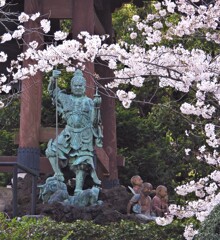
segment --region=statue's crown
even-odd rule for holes
[[[81,70],[79,69],[77,69],[74,74],[73,79],[72,77],[72,82],[79,81],[85,84],[86,82],[86,81]]]
[[[79,69],[77,69],[74,74],[74,76],[79,76],[83,77],[83,74],[81,70]]]

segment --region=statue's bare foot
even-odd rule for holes
[[[94,181],[94,184],[98,186],[102,185],[101,184],[101,180],[97,179],[98,180]]]
[[[100,180],[96,177],[97,178],[93,178],[94,185],[99,186],[101,185],[101,180]]]
[[[75,189],[74,192],[74,196],[79,195],[84,191],[81,189]]]
[[[91,176],[95,185],[101,185],[101,182],[97,176],[96,172],[94,170],[91,174]]]
[[[64,180],[64,177],[62,173],[60,174],[56,173],[55,175],[54,173],[54,177],[59,181],[64,182],[65,178]]]

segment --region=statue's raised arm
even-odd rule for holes
[[[47,88],[49,93],[52,98],[53,96],[54,91],[56,88],[56,83],[57,79],[61,73],[59,70],[53,70],[52,75],[49,80],[48,88]]]

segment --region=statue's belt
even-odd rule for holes
[[[81,132],[87,129],[91,129],[92,131],[92,126],[88,125],[90,126],[86,126],[82,128],[74,128],[67,125],[66,124],[65,130],[71,132],[76,132],[74,133]]]

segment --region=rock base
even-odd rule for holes
[[[134,215],[127,215],[127,205],[132,196],[132,195],[126,187],[119,185],[110,189],[101,189],[99,196],[99,200],[103,200],[103,204],[99,205],[94,205],[86,207],[75,207],[70,205],[66,205],[66,206],[61,203],[45,204],[42,203],[43,200],[37,199],[36,211],[36,215],[49,217],[54,220],[58,221],[67,222],[72,222],[79,219],[82,220],[90,220],[94,221],[94,223],[103,225],[108,224],[112,222],[118,222],[123,219],[126,220],[132,220],[140,222]],[[30,180],[27,176],[22,180],[22,184],[19,184],[18,195],[18,216],[30,215],[31,207],[31,187]],[[12,214],[12,206],[8,206],[7,213],[11,218]]]
[[[7,207],[7,205],[12,203],[12,190],[11,188],[1,187],[0,188],[0,212],[5,212]]]

